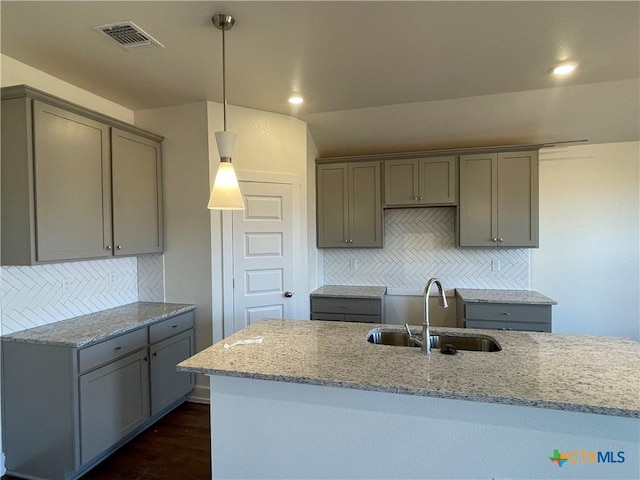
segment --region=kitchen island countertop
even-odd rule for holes
[[[227,338],[226,343],[258,336],[264,339],[260,344],[240,345],[225,349],[223,340],[179,364],[177,369],[198,373],[317,385],[475,401],[627,417],[640,418],[640,343],[624,338],[465,329],[432,328],[432,334],[475,335],[493,337],[503,349],[498,352],[459,351],[457,355],[443,355],[436,349],[429,359],[419,348],[376,345],[366,342],[367,331],[379,325],[337,322],[278,320],[263,320]]]

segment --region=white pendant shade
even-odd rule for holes
[[[221,162],[218,169],[208,204],[208,209],[241,210],[245,208],[244,203],[235,172],[231,163],[227,162]]]
[[[231,15],[225,14],[217,14],[212,17],[213,25],[222,31],[222,53],[223,119],[224,131],[215,132],[216,141],[221,162],[218,168],[208,204],[208,209],[233,210],[243,210],[245,206],[234,169],[231,163],[231,158],[235,141],[235,134],[227,131],[226,98],[226,84],[225,37],[224,32],[232,27],[235,21]]]
[[[235,142],[235,133],[226,131],[219,131],[214,133],[215,134],[219,155],[222,158],[231,158]]]

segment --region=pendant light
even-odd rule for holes
[[[234,18],[227,14],[217,14],[212,17],[213,25],[222,31],[222,62],[223,112],[223,131],[215,132],[216,141],[220,158],[220,162],[208,204],[208,209],[233,210],[241,210],[245,208],[236,175],[231,162],[231,156],[235,140],[235,134],[227,131],[226,100],[226,69],[225,46],[225,31],[231,29],[235,22]]]

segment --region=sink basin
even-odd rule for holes
[[[450,345],[457,350],[492,352],[500,351],[501,348],[492,338],[473,336],[435,335],[431,335],[430,340],[431,348],[439,350],[445,346]],[[420,339],[409,335],[407,332],[400,330],[380,328],[376,328],[369,331],[367,335],[367,341],[373,344],[412,347],[421,347]]]
[[[410,337],[408,333],[404,331],[380,328],[375,328],[368,332],[367,341],[374,344],[399,346],[412,347],[419,347],[420,343],[416,342],[414,337]]]
[[[481,337],[476,337],[441,335],[431,335],[430,340],[432,349],[440,349],[447,345],[450,345],[457,350],[492,352],[501,351],[501,347],[496,342],[489,338]]]

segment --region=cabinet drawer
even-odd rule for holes
[[[381,316],[369,315],[345,315],[344,320],[348,322],[372,323],[382,323],[380,317]]]
[[[491,329],[498,330],[505,329],[508,323],[504,321],[484,320],[465,320],[465,328],[487,329]]]
[[[191,311],[162,321],[154,324],[149,327],[150,343],[155,343],[171,336],[187,330],[194,327],[194,312]]]
[[[518,321],[516,322],[506,322],[507,324],[506,326],[507,330],[521,331],[540,332],[551,332],[550,323],[523,322]]]
[[[529,322],[550,323],[551,319],[551,308],[547,305],[523,305],[501,304],[467,304],[465,307],[465,317],[467,320],[487,320],[517,322]]]
[[[345,316],[341,314],[323,313],[312,313],[311,316],[311,320],[328,321],[343,321],[345,320]]]
[[[79,350],[79,371],[83,372],[112,361],[137,350],[147,346],[147,328],[142,328],[111,339]]]
[[[313,313],[332,313],[349,314],[372,315],[381,315],[381,301],[377,299],[342,298],[312,297],[311,302],[311,309]]]

